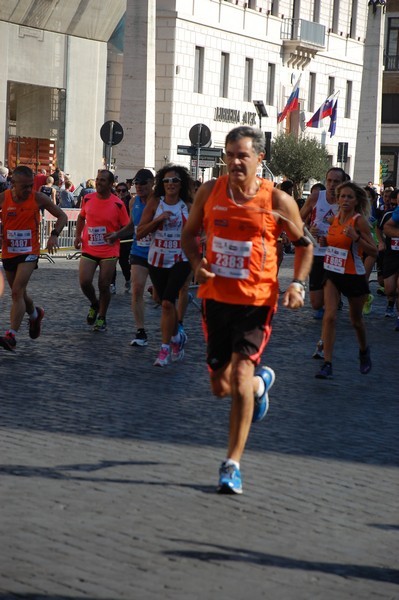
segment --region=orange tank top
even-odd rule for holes
[[[339,224],[339,214],[334,217],[327,234],[327,246],[324,262],[324,269],[342,274],[361,275],[365,274],[365,270],[362,258],[362,252],[359,247],[359,245],[344,233],[344,228],[349,225],[355,228],[356,221],[360,214],[356,213],[344,224]]]
[[[32,192],[26,201],[20,202],[15,202],[13,198],[11,190],[6,190],[2,207],[1,217],[3,228],[2,259],[13,258],[18,255],[25,254],[40,255],[39,225],[40,223],[40,211],[37,203],[35,199],[35,192]]]
[[[277,238],[280,228],[272,214],[272,195],[273,183],[267,180],[261,180],[261,185],[255,197],[242,205],[236,204],[228,195],[228,176],[222,176],[216,182],[204,208],[204,227],[206,235],[206,257],[211,268],[216,276],[200,286],[197,296],[231,304],[254,305],[258,306],[265,305],[273,306],[277,303],[278,291],[277,268]]]

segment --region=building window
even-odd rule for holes
[[[313,5],[313,21],[317,23],[321,22],[320,21],[320,0],[314,0]]]
[[[295,19],[299,19],[301,14],[301,0],[293,0],[292,13],[292,18]]]
[[[253,59],[249,58],[245,58],[245,64],[244,87],[244,101],[251,102],[252,100],[252,92],[253,70]]]
[[[333,33],[338,33],[339,27],[339,9],[340,1],[338,0],[334,0],[333,5],[332,25],[332,29]]]
[[[316,80],[316,73],[310,71],[309,78],[308,103],[308,105],[307,110],[313,112],[315,109],[315,102]]]
[[[272,0],[271,3],[271,14],[274,16],[278,16],[279,10],[279,0]]]
[[[255,5],[257,5],[257,1],[255,0],[249,0],[248,3],[248,8],[254,10],[256,10],[257,6]]]
[[[347,81],[346,84],[346,91],[345,106],[345,110],[344,117],[347,118],[351,118],[352,93],[352,89],[353,83],[352,81]]]
[[[335,78],[333,77],[329,77],[328,80],[328,96],[330,96],[334,93],[335,89]]]
[[[202,94],[203,92],[203,87],[204,65],[204,47],[195,46],[195,60],[194,83],[194,92]]]
[[[274,105],[275,83],[275,64],[269,63],[268,66],[267,90],[266,104],[272,106]]]
[[[387,39],[386,48],[385,68],[391,71],[395,70],[399,70],[399,18],[396,17],[388,19],[388,25],[386,39]]]
[[[220,81],[219,96],[227,98],[228,96],[228,91],[229,69],[229,54],[222,51],[221,56]]]
[[[399,112],[397,108],[399,105],[399,94],[382,94],[382,124],[399,124]]]
[[[356,27],[358,15],[357,11],[358,7],[358,0],[352,0],[351,18],[350,23],[350,37],[354,39],[356,38]]]

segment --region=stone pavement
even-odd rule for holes
[[[367,318],[374,370],[366,377],[359,374],[354,332],[349,325],[347,303],[339,317],[333,381],[318,381],[313,376],[320,363],[310,358],[321,329],[308,304],[301,312],[279,309],[265,360],[275,369],[277,376],[268,417],[253,428],[242,464],[245,492],[240,498],[215,495],[218,465],[225,455],[229,402],[210,396],[199,311],[191,303],[185,322],[189,340],[185,360],[164,370],[152,367],[159,345],[159,312],[147,298],[147,314],[151,344],[145,349],[128,346],[133,332],[129,295],[122,293],[122,275],[118,274],[119,289],[109,309],[109,330],[106,334],[93,333],[85,324],[87,305],[78,287],[77,262],[58,259],[54,265],[42,261],[30,284],[31,295],[46,311],[41,339],[30,340],[24,325],[15,354],[1,351],[0,472],[0,600],[19,598],[27,600],[177,600],[240,599],[294,600],[399,599],[398,448],[398,386],[394,383],[399,363],[399,333],[393,332],[393,321],[384,317],[385,299],[376,297],[373,315]],[[0,299],[0,331],[8,325],[9,291]],[[287,256],[282,270],[281,287],[291,278],[292,257]]]

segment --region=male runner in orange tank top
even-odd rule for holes
[[[226,161],[229,174],[216,180],[206,182],[199,189],[182,236],[183,247],[190,261],[200,287],[198,295],[203,298],[203,320],[207,343],[207,357],[212,391],[217,397],[232,396],[227,457],[220,467],[218,491],[222,493],[242,493],[240,463],[252,422],[261,420],[266,414],[268,406],[268,391],[274,383],[275,374],[270,367],[257,367],[271,333],[271,320],[276,307],[278,292],[276,243],[282,228],[296,247],[293,280],[285,292],[283,306],[295,309],[303,306],[305,285],[312,263],[313,247],[309,238],[305,235],[297,204],[291,196],[273,187],[272,183],[257,177],[256,172],[264,156],[264,134],[259,130],[240,125],[226,136]],[[207,240],[206,255],[203,259],[200,253],[197,236],[202,227],[205,231]]]
[[[20,327],[25,311],[29,316],[29,334],[32,339],[39,337],[41,330],[41,324],[44,314],[43,308],[34,306],[32,299],[27,295],[27,286],[34,269],[37,268],[40,251],[39,229],[40,225],[40,210],[46,210],[58,219],[47,242],[47,249],[50,253],[54,253],[58,246],[58,236],[67,222],[66,214],[45,194],[33,191],[34,177],[32,170],[26,166],[18,166],[14,171],[11,179],[12,188],[0,194],[0,206],[3,231],[2,236],[2,260],[7,280],[12,292],[11,325],[4,336],[0,336],[0,346],[12,352],[16,347],[16,334]]]

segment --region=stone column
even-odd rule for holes
[[[155,47],[156,27],[156,0],[127,0],[124,46],[123,73],[121,99],[120,122],[124,130],[124,138],[122,142],[113,148],[113,155],[116,160],[116,173],[120,180],[133,177],[139,168],[145,167],[154,169],[155,161],[155,93],[156,63]]]
[[[364,186],[368,181],[379,182],[379,177],[381,138],[381,119],[384,41],[385,16],[383,7],[370,5],[368,9],[368,15],[363,64],[363,71],[359,109],[354,172],[353,180]]]

